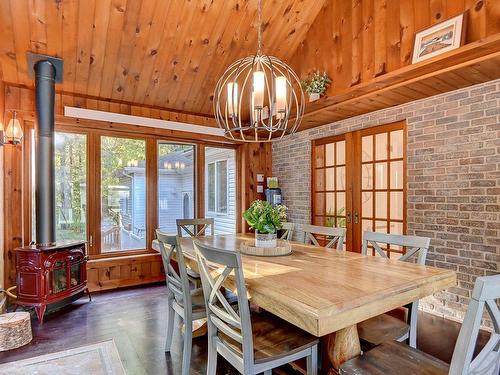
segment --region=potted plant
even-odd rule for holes
[[[311,102],[319,99],[325,93],[327,88],[331,83],[332,81],[325,71],[321,74],[318,70],[309,75],[306,79],[301,82],[304,90],[309,96],[309,101]]]
[[[268,202],[259,200],[255,200],[251,205],[242,215],[251,228],[255,230],[255,247],[269,248],[277,246],[277,231],[282,228],[282,224],[286,219],[286,206],[280,204],[273,206]]]

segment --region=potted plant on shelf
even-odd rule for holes
[[[255,230],[255,246],[265,248],[277,247],[277,231],[282,228],[284,220],[286,222],[286,206],[280,204],[273,206],[268,202],[259,200],[255,200],[251,205],[242,215],[251,228]]]
[[[332,82],[332,81],[325,71],[321,74],[318,70],[309,75],[306,79],[301,82],[304,90],[309,96],[309,101],[311,102],[319,99],[325,93],[327,88]]]

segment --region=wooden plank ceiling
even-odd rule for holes
[[[0,0],[0,76],[5,82],[32,87],[34,82],[28,78],[26,56],[27,50],[64,58],[64,82],[56,87],[59,91],[200,114],[212,114],[211,96],[217,80],[228,65],[238,58],[254,53],[256,48],[256,22],[257,0],[19,0]],[[286,60],[292,56],[324,4],[324,0],[263,0],[263,40],[264,52]]]

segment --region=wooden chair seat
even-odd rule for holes
[[[260,363],[289,356],[293,354],[318,344],[318,339],[293,325],[267,312],[256,313],[251,315],[251,319],[253,338],[255,363]],[[237,354],[242,355],[241,345],[236,341],[221,332],[218,333],[221,340]]]
[[[403,374],[420,375],[448,375],[449,365],[444,362],[429,355],[423,352],[401,343],[394,341],[388,341],[358,357],[348,361],[341,366],[340,374],[345,375],[399,375]]]
[[[358,324],[358,332],[360,339],[372,346],[380,345],[384,342],[398,339],[409,334],[410,326],[403,321],[387,314],[382,314],[362,322]]]

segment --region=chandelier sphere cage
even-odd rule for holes
[[[239,59],[229,66],[217,83],[214,95],[214,112],[217,123],[224,131],[225,137],[233,140],[249,142],[267,142],[281,138],[285,135],[294,133],[299,126],[304,112],[304,95],[299,78],[293,70],[285,63],[275,57],[262,54],[258,51],[256,55]]]

